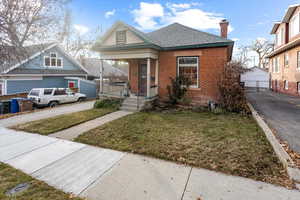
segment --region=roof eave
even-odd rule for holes
[[[225,42],[211,43],[203,44],[187,45],[183,46],[169,47],[163,47],[163,50],[176,50],[189,49],[206,48],[220,47],[233,46],[234,42],[232,41],[228,41],[230,42]]]
[[[272,29],[270,34],[276,34],[276,32],[281,23],[282,22],[275,22]]]
[[[287,23],[288,23],[295,10],[296,10],[299,5],[300,7],[300,4],[295,4],[297,5],[293,5],[289,6],[289,7],[286,12],[285,16],[283,17],[282,22]]]

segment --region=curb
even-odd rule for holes
[[[300,183],[300,169],[296,168],[294,163],[290,156],[289,155],[284,149],[279,142],[275,136],[272,131],[262,118],[250,103],[249,102],[247,103],[252,113],[252,115],[260,127],[261,127],[274,150],[277,156],[283,165],[286,169],[289,176],[293,181]]]

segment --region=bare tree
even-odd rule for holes
[[[262,68],[266,68],[267,63],[266,56],[273,51],[274,48],[274,44],[271,42],[265,39],[256,39],[250,47],[250,49],[257,53],[258,54],[259,62],[259,67]]]
[[[64,17],[62,28],[63,32],[62,30],[58,35],[58,40],[62,45],[67,52],[73,57],[78,59],[90,56],[90,51],[89,51],[96,38],[96,36],[99,32],[99,29],[91,30],[93,31],[88,31],[88,33],[82,33],[74,28],[74,25],[72,19],[72,14],[71,10],[66,10]]]
[[[237,53],[235,55],[235,59],[234,57],[235,62],[237,62],[241,64],[242,66],[246,67],[246,66],[250,59],[249,60],[249,55],[248,55],[250,51],[250,47],[248,46],[241,46],[237,48]]]
[[[62,10],[64,5],[69,1],[67,0],[0,0],[0,66],[8,62],[13,56],[15,60],[19,56],[24,57],[24,55],[19,55],[24,53],[23,46],[30,44],[41,43],[49,41],[52,37],[49,36],[53,35],[58,29],[58,25],[60,22],[60,14],[59,10]]]

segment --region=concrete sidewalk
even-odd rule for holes
[[[90,109],[92,109],[95,101],[88,101],[86,102],[78,103],[62,105],[59,106],[54,108],[42,110],[26,114],[19,115],[5,119],[0,120],[0,127],[8,127],[13,126],[24,123],[41,119],[52,117],[59,115],[71,113],[85,110]]]
[[[207,170],[200,169],[152,158],[110,150],[50,137],[27,133],[1,128],[0,131],[0,161],[8,164],[40,180],[44,181],[50,185],[67,192],[73,193],[92,200],[142,200],[183,200],[195,200],[200,197],[203,200],[251,200],[264,200],[268,199],[277,200],[300,200],[300,192],[295,190],[288,190],[284,188],[265,183],[244,178],[231,176]]]
[[[133,112],[123,111],[118,111],[111,113],[95,119],[93,120],[88,121],[73,127],[57,132],[48,136],[53,137],[64,139],[71,140],[72,140],[79,136],[81,134],[95,128],[100,126],[111,121],[118,119],[127,115],[131,114]]]

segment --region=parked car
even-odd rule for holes
[[[28,93],[28,98],[31,99],[36,106],[47,106],[54,107],[59,104],[75,102],[78,101],[82,101],[86,99],[86,95],[85,94],[77,93],[74,92],[69,89],[65,88],[34,88]]]

